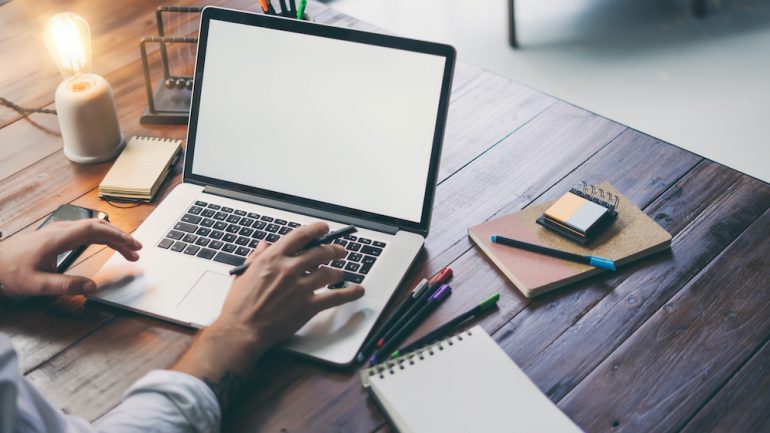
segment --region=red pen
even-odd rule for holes
[[[446,267],[441,270],[429,280],[429,285],[428,290],[425,290],[420,297],[405,313],[377,342],[377,348],[381,348],[385,343],[389,339],[405,325],[412,317],[416,313],[417,313],[431,295],[442,285],[447,283],[453,276],[452,268]]]

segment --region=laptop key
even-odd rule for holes
[[[240,247],[239,246],[235,252],[237,255],[244,256],[248,256],[248,254],[252,251],[248,248],[243,246]]]
[[[202,201],[196,201],[195,204],[196,206],[205,207],[208,205],[206,202]]]
[[[227,232],[230,233],[236,233],[240,230],[240,226],[239,226],[235,224],[230,224],[226,229]]]
[[[242,236],[240,237],[238,237],[235,242],[237,245],[244,246],[248,245],[250,238]]]
[[[364,246],[361,248],[361,252],[365,254],[370,255],[377,257],[379,257],[382,252],[382,249],[380,248],[369,246]]]
[[[208,238],[203,237],[199,237],[195,244],[199,246],[207,246],[211,240]]]
[[[194,215],[189,214],[185,214],[181,219],[181,221],[188,223],[194,224],[198,224],[202,219],[202,217]]]
[[[263,221],[257,221],[253,224],[253,228],[260,230],[264,229],[265,226],[266,228],[267,223]]]
[[[205,209],[199,214],[202,216],[206,218],[210,218],[214,216],[216,212],[212,209]]]
[[[249,218],[255,219],[255,220],[260,218],[260,215],[255,213],[251,213],[251,212],[247,214]]]
[[[224,233],[220,231],[212,231],[209,236],[211,238],[217,240],[221,239],[223,237]]]
[[[229,223],[237,223],[239,222],[241,218],[239,216],[235,215],[231,215],[225,220]]]
[[[168,249],[172,244],[173,246],[174,242],[173,240],[168,238],[165,238],[159,242],[158,247],[165,249]]]
[[[274,222],[277,224],[282,225],[286,225],[288,222],[286,220],[280,219],[276,219]]]
[[[280,228],[280,226],[275,224],[270,224],[264,229],[268,232],[273,233],[279,232],[278,231]]]
[[[215,230],[219,230],[222,231],[226,229],[228,225],[227,223],[220,221],[216,221],[213,227]]]
[[[251,236],[254,231],[254,229],[248,227],[244,227],[239,230],[238,234],[244,236]]]
[[[229,207],[223,207],[220,209],[224,212],[231,213],[233,212],[233,209]]]
[[[358,242],[362,244],[369,245],[370,245],[372,241],[370,239],[364,238],[358,238]]]
[[[205,258],[206,259],[210,259],[214,257],[216,253],[216,251],[208,248],[203,248],[197,255],[197,257]]]
[[[175,230],[177,230],[189,233],[194,233],[197,229],[198,228],[196,225],[184,222],[178,222],[174,227]]]
[[[373,246],[382,248],[386,247],[386,243],[379,241],[373,241]]]
[[[266,216],[262,216],[261,219],[262,221],[271,222],[274,220],[273,218],[265,215]]]
[[[363,256],[361,255],[363,254],[353,252],[349,252],[347,259],[354,262],[360,262]]]
[[[213,219],[205,218],[200,222],[200,226],[210,228],[208,227],[212,227],[215,223],[215,222]]]
[[[196,231],[196,235],[203,236],[207,236],[211,231],[211,229],[203,227],[201,227]]]
[[[342,269],[345,265],[345,261],[343,260],[333,260],[330,265],[335,268]]]
[[[200,247],[195,245],[188,245],[184,251],[185,254],[191,255],[195,255],[200,249]]]
[[[245,216],[248,214],[245,211],[241,210],[236,210],[233,212],[237,215],[241,216]]]
[[[226,233],[222,239],[225,242],[233,242],[238,237],[234,234],[228,233],[227,235]]]
[[[192,206],[188,211],[189,214],[195,215],[199,215],[203,210],[202,208],[197,206]]]
[[[236,247],[235,245],[228,243],[224,245],[221,250],[228,253],[231,253],[235,251]]]
[[[289,227],[296,228],[301,226],[301,224],[294,222],[290,222],[288,223]]]
[[[219,251],[212,260],[224,263],[234,266],[239,266],[245,262],[245,257],[243,257]]]
[[[253,224],[254,220],[250,218],[242,218],[239,224],[243,226],[249,227]]]
[[[284,226],[279,230],[279,234],[281,235],[285,235],[291,232],[293,229],[289,227]]]
[[[279,240],[280,238],[280,236],[276,234],[272,233],[271,233],[267,235],[266,240],[269,242],[275,242]]]
[[[334,244],[343,246],[343,247],[347,245],[347,241],[346,241],[342,239],[338,238],[339,239],[335,239],[332,243]]]
[[[170,249],[173,251],[180,252],[184,250],[187,246],[187,244],[183,242],[179,241],[176,241],[171,247]]]
[[[373,263],[364,263],[361,267],[360,271],[358,271],[362,274],[367,275],[368,273],[371,269],[373,265]]]
[[[259,242],[260,241],[256,239],[252,239],[249,244],[248,246],[251,248],[256,248],[258,246]]]
[[[259,240],[265,239],[265,238],[267,235],[267,233],[263,231],[257,230],[253,233],[252,237]]]
[[[349,242],[347,246],[346,247],[347,250],[357,252],[359,251],[362,245],[360,243],[354,242]]]
[[[182,240],[182,241],[188,243],[192,243],[196,241],[197,238],[198,237],[192,234],[186,234]]]
[[[357,237],[353,235],[347,235],[343,237],[343,238],[350,241],[356,241],[357,239]]]
[[[220,211],[221,212],[217,212],[214,216],[214,219],[221,221],[225,220],[228,216],[228,214]]]
[[[362,260],[362,263],[365,264],[374,264],[376,260],[376,257],[365,255]]]
[[[223,242],[215,240],[214,240],[210,242],[211,243],[207,246],[211,249],[217,250],[221,248],[224,244]]]
[[[221,208],[220,206],[212,203],[207,206],[209,209],[218,210]]]
[[[184,235],[184,233],[175,230],[171,230],[166,236],[168,238],[175,240],[180,240]]]
[[[346,271],[345,274],[345,281],[348,281],[356,284],[360,284],[364,279],[365,277],[362,275],[351,272]]]
[[[347,271],[356,272],[360,269],[360,264],[351,262],[348,262],[344,269]]]

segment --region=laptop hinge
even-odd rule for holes
[[[394,235],[400,230],[395,226],[369,221],[359,218],[289,203],[282,201],[231,190],[211,186],[207,186],[202,190],[205,193],[266,206],[279,209],[286,211],[351,225],[376,231]]]

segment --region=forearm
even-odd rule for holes
[[[185,373],[198,378],[208,385],[217,396],[221,407],[225,408],[244,383],[253,373],[253,367],[266,349],[260,338],[253,333],[238,329],[216,324],[200,332],[193,342],[191,346],[171,369]]]

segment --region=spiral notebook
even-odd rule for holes
[[[140,136],[133,136],[99,185],[99,194],[101,198],[151,202],[173,166],[180,158],[182,150],[182,140]]]
[[[543,433],[582,432],[579,428],[551,402],[480,326],[475,327],[411,353],[361,371],[362,380],[369,393],[401,433],[439,432],[444,433],[493,433],[510,432]]]

